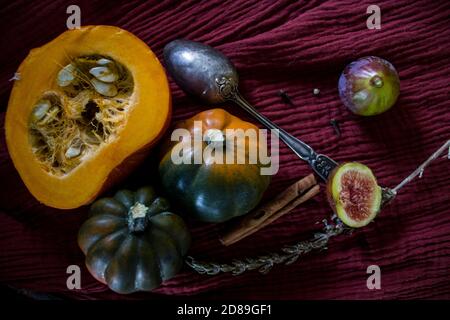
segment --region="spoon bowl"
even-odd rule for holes
[[[229,79],[237,86],[238,84],[238,75],[236,70],[227,57],[220,52],[206,45],[196,42],[181,39],[175,40],[166,45],[163,53],[168,71],[176,82],[183,90],[207,103],[214,104],[222,103],[226,100],[222,94],[218,91],[217,80],[225,77]]]

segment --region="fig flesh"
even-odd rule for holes
[[[392,64],[386,60],[375,56],[371,56],[361,58],[347,65],[340,77],[338,86],[340,98],[345,106],[351,111],[356,114],[366,116],[376,115],[384,112],[391,108],[395,103],[398,97],[400,90],[400,83],[398,73]]]
[[[330,176],[327,187],[328,198],[330,203],[338,217],[347,225],[354,228],[362,227],[366,225],[374,219],[380,210],[381,206],[382,194],[381,189],[378,185],[375,177],[370,168],[360,163],[352,162],[342,164],[335,169]]]

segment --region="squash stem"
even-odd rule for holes
[[[142,232],[146,229],[148,222],[147,218],[147,214],[149,210],[149,208],[143,204],[138,202],[136,202],[136,204],[132,206],[129,210],[128,226],[130,231],[135,233],[138,232]]]

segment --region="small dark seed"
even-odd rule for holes
[[[279,90],[278,95],[280,96],[284,103],[288,104],[293,105],[293,103],[289,95],[283,90]]]
[[[330,122],[330,124],[333,128],[338,138],[341,137],[341,132],[338,121],[335,119],[331,119]]]

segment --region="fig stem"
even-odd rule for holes
[[[402,181],[393,189],[392,190],[395,194],[405,185],[411,181],[418,176],[422,176],[423,173],[425,168],[434,160],[439,157],[442,153],[450,148],[450,140],[448,140],[436,151],[424,162],[414,171]]]
[[[374,76],[370,79],[370,83],[375,87],[380,88],[382,87],[384,83],[382,78],[380,76],[376,75]]]

